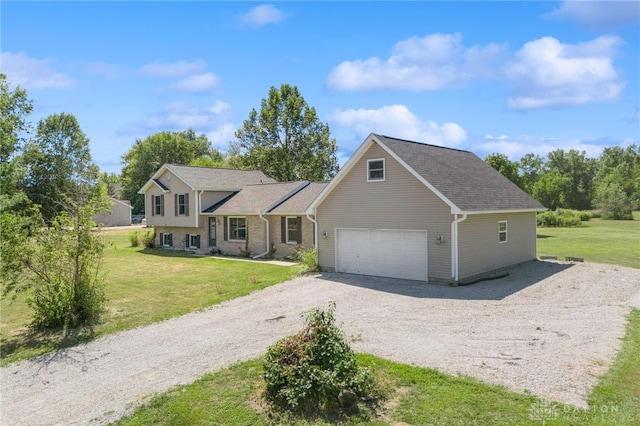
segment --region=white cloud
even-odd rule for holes
[[[506,46],[491,44],[484,47],[477,46],[464,48],[461,33],[450,34],[436,33],[421,38],[413,37],[396,43],[393,47],[391,56],[386,60],[375,57],[363,60],[344,61],[332,70],[327,80],[327,85],[330,89],[341,90],[369,90],[396,89],[421,91],[463,86],[472,79],[489,76],[493,67],[506,50]]]
[[[100,61],[97,61],[86,64],[83,69],[86,73],[93,75],[104,77],[111,79],[122,77],[126,73],[124,67],[116,64],[112,64]]]
[[[564,20],[574,21],[589,28],[600,29],[610,29],[624,25],[640,23],[640,7],[637,1],[594,1],[590,0],[582,1],[573,0],[569,1],[565,1],[554,11],[543,16],[549,19]]]
[[[189,62],[182,60],[170,63],[166,63],[156,62],[144,65],[139,71],[144,75],[152,77],[182,77],[200,73],[205,70],[206,66],[205,62],[202,60],[198,60],[194,62]]]
[[[249,28],[258,29],[270,24],[276,24],[281,22],[285,19],[283,12],[274,6],[268,4],[264,4],[252,8],[240,18],[242,25]]]
[[[589,42],[577,44],[564,44],[552,37],[545,37],[525,44],[521,50],[515,53],[515,60],[505,66],[506,77],[516,84],[516,96],[508,99],[509,109],[524,110],[551,107],[583,105],[598,102],[608,102],[617,100],[624,89],[624,83],[618,75],[613,65],[613,60],[622,41],[618,36],[602,36]]]
[[[235,134],[236,128],[233,124],[229,123],[225,123],[220,125],[213,130],[206,133],[207,137],[214,147],[221,149],[224,153],[228,148],[229,142],[235,139]]]
[[[458,124],[451,122],[444,123],[440,125],[432,121],[424,121],[417,117],[404,105],[393,105],[375,109],[352,109],[334,112],[329,119],[335,125],[354,129],[361,141],[371,133],[383,134],[432,144],[450,146],[460,144],[466,140],[467,132]]]
[[[13,53],[11,52],[2,52],[0,59],[2,66],[2,72],[6,75],[9,82],[14,85],[19,85],[28,89],[44,89],[48,88],[63,89],[73,86],[74,80],[70,77],[57,71],[53,67],[54,59],[33,59],[24,52]]]
[[[220,82],[217,76],[214,73],[208,72],[207,73],[192,75],[180,80],[172,85],[171,88],[178,91],[197,92],[203,92],[211,90],[218,86]]]

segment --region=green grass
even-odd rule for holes
[[[160,395],[128,417],[118,421],[116,425],[252,425],[285,424],[313,425],[342,424],[395,425],[399,424],[422,425],[542,425],[544,419],[548,425],[634,425],[640,423],[640,310],[635,310],[630,316],[623,347],[614,364],[589,396],[589,408],[585,410],[572,406],[548,402],[531,395],[512,392],[503,387],[485,384],[469,378],[449,376],[432,370],[395,363],[368,355],[358,355],[360,365],[368,366],[375,372],[379,386],[379,393],[384,396],[373,410],[364,407],[354,415],[315,416],[299,417],[269,409],[263,398],[264,386],[261,359],[240,363],[222,371],[207,375],[193,384],[178,387],[165,394]]]
[[[27,327],[32,313],[24,301],[24,296],[18,298],[12,303],[8,300],[1,300],[0,337],[2,342],[0,364],[5,365],[14,361],[39,355],[58,348],[71,346],[100,336],[149,324],[190,312],[253,292],[274,284],[288,280],[298,273],[299,268],[252,262],[246,262],[206,257],[198,257],[188,253],[159,250],[146,250],[130,247],[128,232],[112,231],[104,235],[112,243],[105,252],[104,269],[107,275],[106,281],[107,309],[102,323],[92,328],[82,328],[63,336],[61,332],[33,332]]]
[[[569,257],[583,257],[587,262],[597,263],[616,264],[640,269],[640,216],[635,212],[633,221],[620,221],[596,219],[592,219],[581,226],[572,228],[538,228],[537,249],[538,256],[545,255],[555,255],[561,258]]]

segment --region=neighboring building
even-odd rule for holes
[[[132,222],[132,206],[128,200],[121,200],[114,197],[108,197],[111,204],[109,208],[109,212],[96,215],[92,218],[97,225],[109,227],[116,226],[129,226]]]
[[[278,183],[260,171],[207,168],[164,164],[139,191],[145,198],[145,216],[147,226],[153,226],[156,233],[156,245],[161,247],[193,251],[201,253],[217,250],[223,253],[236,255],[248,250],[252,257],[272,256],[285,257],[299,246],[314,247],[314,231],[312,218],[305,213],[311,202],[326,184],[309,183],[305,181]]]
[[[431,145],[371,134],[356,151],[339,172],[313,202],[307,211],[318,222],[318,262],[323,270],[426,281],[431,280],[456,282],[494,270],[536,258],[536,212],[545,209],[538,202],[471,152]]]

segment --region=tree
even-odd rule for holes
[[[26,145],[23,155],[23,160],[27,170],[25,178],[25,190],[31,201],[39,206],[43,217],[46,223],[50,223],[53,218],[73,205],[78,204],[79,198],[86,197],[87,192],[95,189],[98,182],[98,168],[92,161],[89,145],[89,140],[82,131],[76,119],[72,114],[62,113],[52,115],[38,122],[36,137]]]
[[[295,86],[284,84],[278,89],[271,86],[267,99],[262,99],[260,114],[254,109],[250,112],[249,117],[235,133],[236,141],[232,142],[230,152],[234,153],[230,160],[235,167],[261,170],[271,177],[279,181],[289,181],[302,180],[319,181],[331,179],[339,169],[336,153],[337,149],[335,139],[330,138],[329,126],[319,121],[315,108],[310,108]]]
[[[591,208],[591,202],[594,192],[594,180],[597,162],[593,159],[587,158],[585,151],[571,150],[567,152],[561,149],[548,153],[548,160],[545,167],[549,171],[557,171],[561,175],[567,177],[571,182],[570,186],[563,195],[564,205],[559,206],[579,210],[587,210]]]
[[[545,174],[535,183],[532,196],[543,205],[549,209],[553,210],[567,206],[566,205],[566,197],[571,191],[572,183],[570,178],[561,174],[558,170],[554,170]]]
[[[197,136],[193,130],[177,132],[164,131],[150,136],[143,140],[137,140],[133,146],[122,158],[122,169],[121,178],[123,186],[122,197],[132,202],[134,215],[144,213],[144,197],[136,193],[163,164],[179,164],[188,165],[196,161],[203,161],[208,158],[215,162],[218,151],[212,150],[210,142],[204,134]]]
[[[488,155],[485,159],[485,162],[493,168],[498,171],[512,182],[520,187],[522,187],[521,179],[518,173],[518,163],[510,161],[506,155],[502,154],[494,154],[496,153]]]
[[[527,193],[532,194],[535,185],[542,174],[544,169],[544,160],[539,156],[532,153],[528,153],[520,159],[518,163],[520,179],[521,179],[522,187]]]
[[[115,173],[102,172],[99,176],[99,182],[104,185],[105,185],[107,193],[109,197],[119,198],[120,196],[121,185],[120,180],[120,176]]]
[[[613,219],[632,219],[632,214],[633,202],[622,186],[620,177],[615,175],[617,173],[613,173],[597,185],[594,203],[597,208]]]
[[[633,144],[624,149],[620,147],[606,147],[598,160],[598,171],[596,175],[596,192],[594,202],[598,208],[610,214],[615,218],[629,214],[632,210],[640,208],[640,146]],[[607,187],[614,192],[608,193]],[[622,209],[627,213],[621,214]],[[621,192],[615,196],[615,192]],[[617,209],[612,208],[617,205]]]

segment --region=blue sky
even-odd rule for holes
[[[92,157],[103,171],[120,172],[120,159],[136,141],[159,131],[192,129],[205,134],[223,153],[252,108],[258,109],[271,86],[296,85],[336,139],[342,163],[371,132],[473,151],[482,158],[491,153],[503,153],[515,161],[528,152],[544,155],[556,148],[585,150],[590,156],[597,156],[605,146],[627,146],[640,141],[640,2],[636,1],[505,2],[185,2],[1,2],[1,69],[11,84],[26,88],[35,106],[32,122],[61,111],[74,114],[91,142]]]

